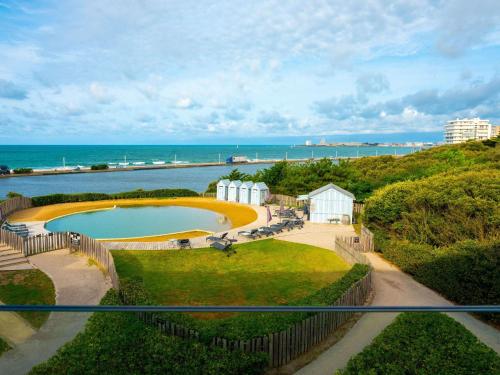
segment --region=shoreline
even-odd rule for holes
[[[274,164],[285,160],[292,163],[299,163],[313,160],[317,161],[325,158],[323,157],[316,158],[290,159],[272,159],[252,160],[242,163],[232,163],[232,164],[213,162],[178,164],[152,165],[147,165],[110,168],[102,170],[91,170],[89,166],[84,169],[74,170],[62,170],[50,169],[34,170],[32,173],[0,175],[0,179],[6,178],[35,176],[56,175],[72,174],[93,173],[122,172],[129,172],[141,170],[151,170],[168,169],[189,168],[206,167],[229,166],[234,166],[236,169],[238,166],[245,165]],[[365,157],[377,157],[374,155],[372,156],[360,156],[338,157],[331,157],[330,160],[355,159]],[[394,155],[392,156],[400,157],[404,155]]]

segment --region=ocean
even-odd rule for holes
[[[217,162],[220,154],[222,161],[232,155],[244,155],[249,158],[268,159],[295,159],[312,157],[357,156],[392,154],[406,154],[412,152],[412,148],[396,147],[314,147],[266,146],[245,146],[235,146],[0,146],[0,165],[6,165],[10,168],[28,167],[36,169],[61,167],[63,156],[67,166],[76,165],[87,166],[103,163],[115,163],[123,161],[126,155],[128,162],[141,161],[149,163],[156,159],[170,161],[175,159],[192,163],[209,162]],[[143,170],[102,173],[88,173],[0,178],[0,198],[4,198],[8,192],[17,192],[27,196],[33,196],[57,193],[97,192],[111,193],[139,189],[186,188],[201,192],[205,191],[208,184],[222,175],[229,173],[235,167],[247,173],[254,173],[258,170],[269,166],[272,164],[250,164],[234,166],[225,165],[217,166],[168,169]]]
[[[10,146],[0,145],[0,165],[7,165],[10,169],[19,168],[48,169],[62,167],[64,158],[66,166],[81,166],[88,167],[95,164],[102,164],[123,162],[125,158],[129,162],[144,162],[151,165],[153,160],[162,160],[168,163],[175,160],[193,163],[218,162],[219,158],[223,162],[231,155],[243,155],[251,159],[302,159],[311,157],[362,156],[388,154],[405,154],[413,151],[412,147],[391,147],[371,146],[355,147],[349,146],[327,147],[312,147],[277,145],[259,145],[255,146],[247,145],[238,146],[234,145],[167,145],[163,146],[159,145],[70,145],[16,145]]]

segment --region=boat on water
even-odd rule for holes
[[[172,163],[170,164],[177,164],[175,165],[182,164],[188,164],[188,161],[185,161],[177,160],[176,154],[174,154],[174,160],[170,162]]]
[[[153,160],[152,163],[154,165],[164,165],[165,163],[165,161],[161,160]]]
[[[138,166],[145,165],[145,162],[141,161],[137,162],[135,162],[131,163],[135,166]]]
[[[80,168],[76,166],[67,166],[65,161],[65,157],[64,156],[62,160],[63,162],[63,166],[61,167],[55,168],[55,171],[70,171],[79,170]]]
[[[127,163],[126,154],[124,157],[124,162],[121,162],[117,164],[122,167],[125,167],[131,164],[128,161]]]
[[[248,156],[231,156],[226,159],[226,164],[231,164],[246,163],[249,161],[247,157]]]

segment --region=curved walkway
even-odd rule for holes
[[[110,282],[96,266],[89,266],[87,257],[76,254],[70,254],[68,249],[64,249],[37,255],[30,258],[30,262],[49,276],[53,281],[56,291],[56,304],[97,304],[111,286]],[[48,359],[65,343],[73,339],[84,326],[91,313],[51,313],[46,323],[31,338],[5,353],[0,358],[0,373],[9,375],[26,374],[34,366]]]
[[[424,286],[375,253],[366,253],[373,267],[373,278],[375,295],[372,304],[377,306],[392,305],[452,305],[452,303],[432,290]],[[387,326],[395,319],[398,313],[365,313],[340,341],[321,354],[309,364],[296,373],[300,375],[316,375],[332,374],[336,371],[345,367],[349,359],[363,350]],[[303,231],[287,233],[280,235],[280,239],[334,249],[334,235],[339,226],[322,226],[307,224]],[[467,313],[454,313],[449,315],[469,329],[477,338],[500,354],[500,332],[494,328],[480,321]],[[349,235],[348,231],[342,234]]]

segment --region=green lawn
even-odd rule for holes
[[[0,300],[6,304],[55,304],[55,291],[51,279],[45,274],[39,270],[0,271]],[[20,315],[30,322],[33,327],[38,328],[42,326],[49,316],[49,312],[19,312]]]
[[[414,374],[425,375],[443,374],[464,375],[474,374],[489,375],[500,374],[500,357],[492,350],[483,344],[463,326],[451,318],[443,314],[435,313],[403,313],[398,316],[395,322],[389,326],[362,352],[350,360],[345,370],[340,373],[344,375],[373,374],[401,374],[410,375]]]
[[[120,278],[142,278],[146,289],[156,303],[167,305],[269,305],[284,304],[304,297],[315,292],[341,278],[351,267],[332,251],[307,245],[269,239],[236,245],[237,254],[227,257],[219,251],[211,249],[198,249],[182,251],[114,251],[113,255]]]

